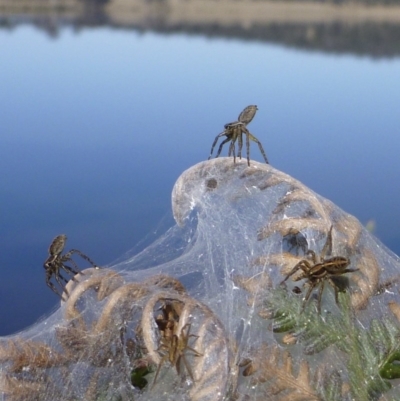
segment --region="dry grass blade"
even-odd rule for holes
[[[397,303],[393,301],[391,303],[390,301],[388,305],[390,310],[396,318],[399,323],[400,323],[400,304]]]
[[[159,274],[149,278],[143,282],[143,285],[150,286],[155,286],[161,289],[169,290],[173,290],[180,294],[185,294],[186,290],[182,283],[178,280],[170,276],[165,275],[161,274]]]
[[[87,388],[85,394],[85,401],[96,401],[98,396],[98,391],[97,386],[98,388],[99,375],[100,375],[99,371],[96,371],[90,380]]]
[[[69,282],[65,289],[69,288],[69,296],[65,302],[66,305],[65,310],[65,316],[67,320],[71,320],[75,318],[80,318],[81,315],[78,307],[79,301],[86,292],[90,290],[94,290],[97,291],[97,300],[100,301],[109,295],[123,284],[123,278],[111,270],[87,269],[81,272],[81,276],[78,275],[76,282]]]
[[[0,376],[0,392],[5,393],[7,398],[5,399],[12,401],[38,401],[39,399],[40,393],[45,391],[45,386],[41,383],[36,381],[32,381],[14,378],[15,377],[10,377],[3,375],[5,376]]]
[[[351,300],[352,307],[356,310],[363,309],[367,306],[369,299],[376,294],[379,286],[380,273],[381,269],[372,251],[363,248],[361,255],[362,255],[357,264],[359,272],[351,275],[351,281],[356,284],[357,290],[352,293]]]
[[[359,221],[353,216],[347,214],[343,215],[341,219],[335,223],[335,228],[347,237],[346,244],[347,248],[354,249],[360,238],[362,227]]]
[[[273,222],[269,224],[258,232],[257,239],[260,241],[265,239],[276,232],[279,232],[282,236],[295,235],[306,229],[318,231],[322,233],[326,233],[330,230],[331,222],[319,219],[299,218],[291,218]]]
[[[115,290],[108,298],[107,302],[103,308],[103,312],[95,327],[95,333],[102,333],[109,329],[109,328],[122,323],[132,312],[135,307],[135,302],[147,295],[149,290],[140,283],[129,283]]]
[[[270,266],[273,265],[280,266],[280,271],[282,275],[286,275],[292,270],[293,266],[297,264],[302,258],[287,252],[282,252],[282,253],[263,256],[256,258],[252,261],[252,265]]]
[[[62,365],[68,362],[67,358],[63,355],[56,352],[50,347],[45,344],[37,342],[21,340],[10,340],[8,343],[0,348],[0,360],[7,361],[12,361],[12,365],[9,369],[9,373],[17,373],[26,368],[34,369],[42,369]]]
[[[265,272],[261,272],[251,277],[246,277],[238,275],[234,275],[232,278],[234,284],[247,291],[254,295],[260,292],[262,292],[272,287],[272,282],[269,274]]]
[[[320,201],[311,191],[307,191],[302,188],[297,188],[292,191],[288,192],[285,196],[282,197],[279,203],[273,213],[276,214],[283,212],[286,207],[290,205],[294,202],[305,202],[309,204],[314,213],[318,213],[319,217],[327,221],[329,220],[329,214],[326,209],[325,204]]]
[[[83,324],[81,320],[78,320],[78,323],[74,325],[70,324],[65,327],[61,326],[56,328],[56,337],[60,344],[66,352],[70,356],[72,360],[79,359],[81,353],[85,351],[89,345],[88,342],[89,337],[87,329],[81,324]]]
[[[290,355],[287,351],[283,351],[276,346],[269,347],[264,343],[260,348],[256,350],[255,356],[249,366],[246,367],[243,373],[244,376],[253,375],[251,382],[258,385],[265,382],[265,396],[272,395],[279,395],[279,401],[320,401],[320,397],[317,394],[311,383],[309,366],[305,360],[301,361],[296,375],[293,368],[292,359]]]

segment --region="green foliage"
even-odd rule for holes
[[[144,377],[148,374],[151,373],[151,369],[147,366],[140,366],[142,367],[138,367],[131,372],[131,382],[133,386],[141,390],[147,386],[148,382],[146,378]]]
[[[280,288],[272,292],[266,302],[266,307],[272,315],[272,328],[274,332],[279,333],[289,332],[300,341],[303,346],[304,354],[311,355],[320,352],[329,346],[340,341],[345,335],[340,326],[339,318],[329,314],[324,317],[317,313],[313,305],[309,305],[302,312],[302,302],[300,297],[288,297],[287,292]]]
[[[322,386],[318,389],[320,394],[325,401],[338,401],[342,399],[342,379],[338,371],[334,370],[330,375],[326,375],[323,379]]]
[[[364,327],[356,317],[350,303],[350,297],[347,292],[339,292],[339,311],[335,314],[327,312],[323,315],[318,314],[314,303],[310,301],[302,312],[302,301],[300,296],[289,296],[286,290],[279,288],[268,294],[264,306],[271,317],[272,329],[275,333],[287,333],[287,338],[294,339],[301,348],[304,355],[315,355],[331,347],[336,347],[335,355],[342,359],[347,368],[341,374],[332,361],[328,374],[317,367],[316,371],[322,378],[317,385],[319,393],[323,400],[332,401],[343,400],[342,388],[345,382],[349,388],[348,392],[353,400],[364,401],[377,400],[384,393],[391,389],[391,380],[400,378],[400,330],[399,325],[387,316],[371,320],[369,328]]]
[[[400,378],[400,351],[398,350],[397,350],[390,355],[386,362],[382,367],[379,373],[380,373],[381,377],[385,378],[386,379],[395,379]]]

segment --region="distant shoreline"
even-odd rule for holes
[[[167,24],[175,25],[180,23],[191,24],[217,24],[221,26],[239,25],[243,27],[249,27],[256,24],[285,23],[327,23],[340,22],[355,24],[368,22],[379,23],[385,22],[390,23],[400,23],[400,5],[367,5],[357,3],[338,5],[334,4],[308,1],[258,1],[236,0],[194,0],[190,1],[166,0],[159,2],[133,2],[129,0],[114,0],[105,6],[106,13],[115,23],[123,25],[128,24],[132,21],[136,22],[155,15],[162,16]]]
[[[365,54],[375,57],[391,57],[400,55],[400,5],[368,5],[350,2],[339,4],[331,2],[291,1],[234,0],[68,0],[0,0],[0,28],[9,29],[21,24],[31,24],[46,32],[51,36],[57,36],[59,29],[63,26],[72,26],[79,29],[97,26],[108,26],[113,28],[168,33],[180,32],[180,33],[276,43],[298,48],[340,53]]]
[[[376,23],[400,23],[400,5],[366,5],[359,2],[345,2],[338,4],[327,2],[299,1],[227,0],[157,0],[153,1],[139,0],[110,0],[102,4],[93,0],[85,2],[77,0],[0,0],[0,17],[15,16],[19,14],[44,15],[50,13],[65,14],[78,17],[91,8],[98,8],[116,25],[127,26],[155,18],[162,18],[166,25],[186,24],[217,24],[223,26],[236,26],[249,27],[255,24],[284,23],[326,23],[341,22],[351,24],[356,24],[369,22]]]

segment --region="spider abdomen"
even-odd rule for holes
[[[246,125],[250,123],[254,117],[258,109],[259,108],[255,105],[249,105],[239,114],[238,121],[245,124]]]

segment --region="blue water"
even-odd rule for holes
[[[235,120],[242,109],[249,104],[258,104],[259,112],[248,127],[262,142],[272,165],[290,174],[366,223],[372,219],[376,222],[376,235],[395,252],[400,254],[400,78],[400,59],[374,59],[349,55],[341,56],[295,50],[266,44],[180,35],[139,34],[134,31],[118,31],[106,28],[76,31],[64,27],[55,40],[30,27],[23,26],[11,31],[0,30],[0,133],[1,199],[0,250],[0,336],[22,329],[53,309],[59,300],[45,284],[43,265],[49,244],[56,234],[66,233],[69,238],[66,249],[78,248],[100,265],[108,264],[133,247],[139,249],[171,225],[170,196],[173,184],[182,171],[208,157],[212,141],[226,123]],[[262,162],[258,148],[252,145],[251,157]]]

